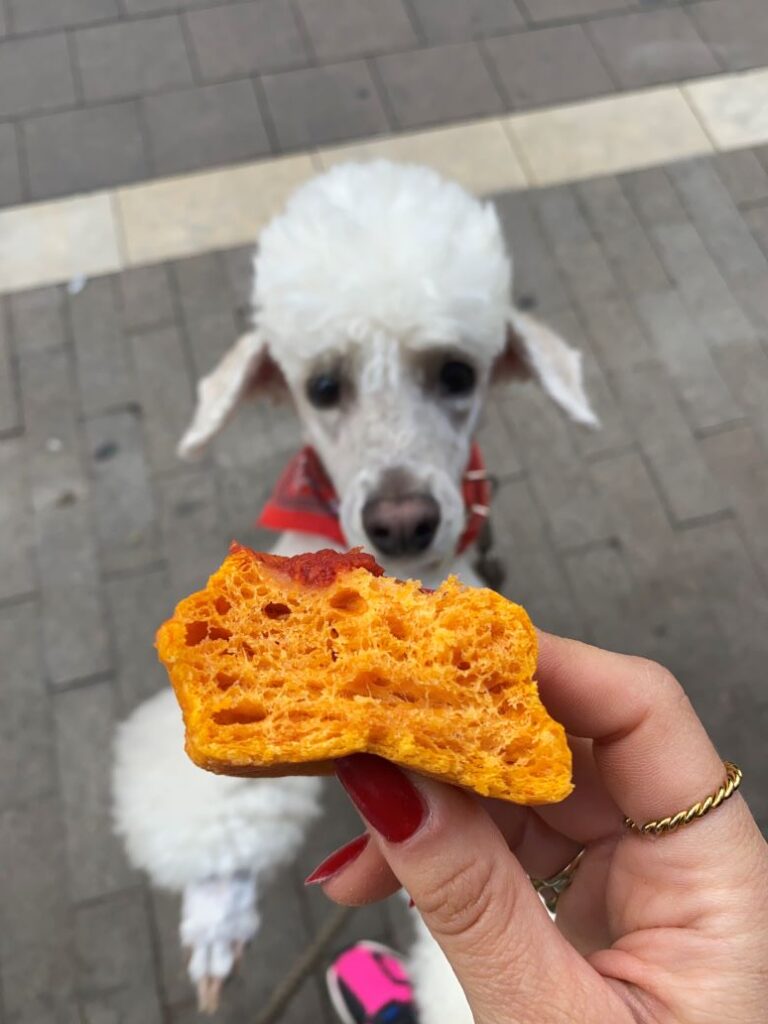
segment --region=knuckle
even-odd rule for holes
[[[641,671],[648,688],[654,695],[674,703],[685,697],[683,687],[671,671],[663,665],[650,659],[639,659]]]
[[[430,890],[419,899],[420,909],[429,920],[431,929],[445,937],[454,937],[487,929],[498,901],[498,895],[494,881],[495,867],[492,861],[482,858],[473,858],[469,855],[456,866],[450,873],[437,880]]]

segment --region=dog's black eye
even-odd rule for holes
[[[307,381],[307,395],[310,401],[315,407],[323,409],[331,408],[339,404],[342,392],[341,381],[337,375],[329,372],[316,375]]]
[[[474,389],[476,378],[475,369],[469,364],[459,360],[447,360],[441,367],[439,373],[439,382],[441,390],[445,395],[455,397],[468,395]]]

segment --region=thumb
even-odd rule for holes
[[[373,833],[390,868],[413,899],[433,937],[439,943],[463,987],[476,1024],[522,1024],[561,1021],[626,1020],[626,1006],[556,930],[524,871],[507,847],[503,837],[479,802],[453,787],[419,777],[415,779],[387,761],[370,755],[356,755],[337,760],[337,775]]]

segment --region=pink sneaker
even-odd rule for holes
[[[381,944],[369,941],[361,941],[340,954],[326,972],[327,989],[333,1006],[343,1024],[417,1024],[412,987],[401,958],[392,950]]]

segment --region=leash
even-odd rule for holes
[[[315,968],[328,947],[339,934],[355,912],[357,908],[341,907],[327,917],[314,939],[298,958],[274,989],[266,1005],[255,1019],[254,1024],[274,1024],[292,999],[302,984]]]

